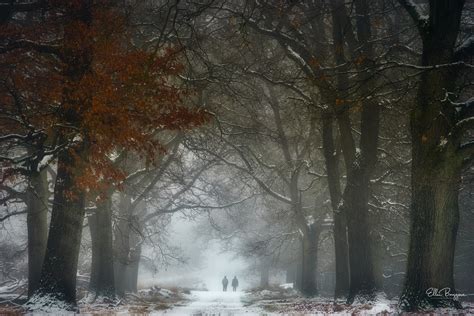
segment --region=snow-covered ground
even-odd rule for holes
[[[251,292],[192,291],[188,298],[190,301],[186,305],[178,306],[168,310],[159,311],[151,313],[150,315],[165,315],[222,316],[259,315],[272,316],[280,315],[295,316],[326,315],[379,315],[383,316],[390,315],[400,315],[396,300],[388,300],[381,297],[373,304],[357,304],[349,305],[342,303],[335,304],[330,299],[318,297],[312,298],[303,298],[288,288],[283,291],[264,290]],[[473,315],[472,305],[465,303],[465,310],[454,310],[440,309],[425,313],[419,313],[416,315]]]
[[[190,292],[184,289],[167,289],[155,286],[148,289],[144,289],[135,294],[128,294],[122,299],[115,301],[97,299],[90,303],[87,296],[79,302],[80,315],[152,315],[156,316],[163,315],[173,316],[178,315],[208,316],[215,315],[223,316],[260,315],[272,316],[279,315],[297,316],[314,315],[400,315],[396,300],[389,300],[381,296],[374,304],[357,304],[349,305],[342,302],[335,303],[329,298],[320,297],[306,298],[301,296],[288,285],[283,286],[276,286],[266,289],[254,289],[250,291],[227,292],[217,291],[194,290]],[[59,306],[49,304],[44,297],[37,300],[32,300],[27,304],[7,303],[11,298],[11,288],[2,287],[5,293],[0,293],[0,315],[74,315],[74,313],[67,312]],[[438,309],[417,315],[474,315],[474,304],[463,302],[464,310],[458,310]]]
[[[241,300],[244,294],[243,292],[234,292],[230,291],[226,292],[218,291],[191,291],[190,300],[192,301],[186,305],[173,308],[169,310],[151,313],[151,315],[196,315],[205,316],[218,315],[222,316],[255,315],[269,315],[258,308],[249,308],[244,306]]]

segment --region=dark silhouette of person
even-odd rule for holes
[[[231,284],[233,288],[234,293],[235,292],[239,284],[238,280],[235,275],[234,277]]]
[[[223,289],[224,292],[227,291],[228,281],[227,277],[225,275],[222,281]]]

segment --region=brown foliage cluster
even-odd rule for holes
[[[194,93],[181,86],[177,77],[185,69],[180,60],[179,48],[169,45],[150,51],[137,47],[132,43],[133,35],[125,14],[106,1],[56,1],[52,0],[44,12],[17,18],[0,30],[0,40],[6,49],[0,56],[0,71],[5,75],[0,85],[0,101],[3,107],[0,122],[2,134],[15,133],[41,135],[27,140],[41,150],[46,146],[54,147],[66,143],[72,155],[74,146],[87,145],[87,155],[77,158],[84,162],[83,174],[78,179],[82,188],[94,188],[100,180],[113,183],[123,178],[123,173],[111,163],[111,154],[124,149],[135,152],[152,162],[157,151],[163,150],[156,136],[157,131],[189,129],[205,122],[206,116],[202,111],[185,105],[183,100]],[[86,9],[89,18],[77,18]]]

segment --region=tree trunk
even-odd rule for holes
[[[30,182],[27,191],[27,218],[28,240],[28,296],[31,297],[38,288],[41,275],[41,271],[45,254],[48,235],[48,205],[49,193],[46,169],[40,172],[31,171],[30,178]]]
[[[333,116],[332,112],[328,110],[322,116],[323,149],[325,160],[328,184],[333,212],[334,227],[333,231],[334,237],[336,274],[335,291],[335,298],[347,297],[349,286],[348,246],[347,235],[347,227],[346,216],[342,209],[339,207],[342,197],[340,186],[340,176],[338,166],[338,156],[334,145],[333,134]]]
[[[302,266],[301,275],[302,279],[301,288],[301,292],[306,296],[315,296],[317,293],[316,270],[317,266],[317,256],[319,236],[320,231],[316,227],[313,223],[312,225],[308,225],[308,233],[303,236],[302,241]]]
[[[269,267],[263,266],[263,264],[260,268],[260,288],[268,288],[269,286]]]
[[[129,252],[129,257],[125,263],[122,261],[118,261],[114,263],[116,273],[122,273],[116,275],[116,284],[117,282],[116,290],[118,295],[122,296],[126,293],[137,293],[137,283],[138,279],[139,265],[141,253],[141,245],[139,245],[134,249]]]
[[[113,299],[115,295],[114,266],[113,261],[112,220],[111,213],[111,197],[109,196],[105,201],[98,203],[96,212],[88,218],[92,242],[92,261],[91,268],[90,291],[95,293],[95,297],[103,297]]]
[[[131,199],[129,195],[122,193],[120,198],[119,207],[118,221],[116,224],[114,234],[114,265],[115,279],[116,293],[122,297],[125,293],[127,288],[126,283],[127,267],[129,263],[130,237],[130,233],[129,216],[128,212],[131,206]]]
[[[335,256],[335,268],[336,272],[335,279],[335,291],[334,295],[335,299],[347,297],[349,288],[350,277],[349,272],[348,245],[347,230],[346,217],[344,213],[341,209],[337,209],[334,213],[334,228]]]
[[[125,285],[127,273],[126,271],[127,269],[127,264],[122,262],[118,260],[117,259],[114,263],[114,268],[115,284],[116,294],[121,297],[123,297],[126,291],[126,287]]]
[[[344,196],[345,208],[347,212],[349,249],[350,283],[348,302],[351,303],[355,300],[366,301],[374,300],[376,291],[375,272],[372,251],[373,244],[369,219],[369,212],[370,180],[377,162],[377,157],[380,115],[380,106],[372,97],[372,92],[370,88],[376,79],[372,73],[374,52],[373,53],[369,5],[367,0],[355,0],[356,22],[357,37],[360,48],[355,52],[351,52],[354,58],[361,60],[359,67],[358,80],[363,83],[360,87],[360,96],[362,100],[360,150],[360,154],[352,164],[347,174],[347,182]]]
[[[333,29],[332,35],[333,43],[333,53],[335,60],[337,66],[341,68],[337,75],[337,91],[336,100],[327,99],[328,103],[332,105],[333,112],[336,117],[341,138],[342,151],[344,159],[346,171],[346,175],[350,175],[356,156],[355,142],[352,134],[352,128],[349,113],[350,106],[346,99],[350,98],[349,93],[350,87],[349,78],[347,74],[347,61],[345,51],[347,41],[351,53],[355,48],[354,37],[352,28],[352,24],[348,16],[344,0],[331,0]],[[336,270],[335,299],[349,296],[350,281],[349,252],[349,243],[354,241],[349,241],[347,216],[351,216],[346,212],[352,212],[351,208],[347,207],[347,201],[344,200],[341,205],[342,195],[339,180],[339,172],[337,168],[337,162],[332,162],[335,151],[333,143],[332,128],[332,113],[328,110],[323,115],[323,146],[328,176],[328,182],[333,210]]]
[[[78,187],[77,178],[82,175],[86,161],[87,147],[88,149],[87,131],[81,131],[84,133],[76,135],[80,140],[58,154],[58,167],[54,191],[54,198],[46,252],[42,269],[39,288],[36,292],[39,296],[46,296],[68,305],[72,309],[76,309],[76,278],[84,215],[85,193],[83,188]],[[78,95],[77,90],[85,74],[91,69],[92,55],[89,37],[78,38],[78,29],[66,27],[63,35],[64,61],[64,67],[63,72],[67,79],[63,91],[62,116],[66,124],[77,127],[80,123],[82,118],[82,110],[92,105],[92,96],[86,91]],[[92,0],[81,0],[76,5],[67,7],[71,18],[70,23],[78,22],[83,25],[90,25],[92,21]],[[66,136],[60,136],[60,143],[69,143],[73,140]]]
[[[130,257],[131,261],[129,265],[127,280],[128,280],[127,285],[127,291],[134,293],[137,293],[138,289],[137,290],[138,280],[139,266],[142,248],[141,247],[141,243],[137,243],[131,251]]]
[[[292,264],[292,266],[288,266],[286,269],[286,273],[285,282],[288,283],[293,283],[295,288],[296,288],[295,284],[295,275],[296,273],[295,268]]]
[[[37,293],[41,296],[49,296],[59,301],[62,301],[68,304],[73,308],[76,303],[76,277],[79,252],[84,214],[84,193],[76,188],[75,177],[79,172],[77,168],[77,158],[82,156],[81,150],[76,150],[76,155],[72,155],[66,151],[59,154],[58,161],[58,169],[54,193],[54,199],[46,252],[43,266],[41,274],[40,285]]]
[[[377,159],[377,149],[379,125],[379,109],[377,104],[368,100],[364,104],[362,109],[361,128],[361,154],[352,165],[348,171],[347,180],[344,196],[344,203],[342,211],[347,214],[347,221],[349,248],[350,284],[348,302],[351,303],[355,300],[366,301],[370,301],[375,299],[376,286],[375,280],[372,251],[373,243],[371,235],[371,230],[369,218],[368,206],[370,191],[370,179],[375,167]]]
[[[119,206],[119,219],[114,232],[114,262],[116,291],[118,295],[122,296],[127,292],[137,292],[137,286],[139,263],[141,255],[141,242],[142,242],[140,226],[136,217],[131,214],[132,205],[130,196],[126,194],[122,194]]]
[[[342,212],[347,213],[347,221],[349,248],[350,284],[348,302],[351,303],[356,299],[362,301],[370,301],[375,299],[376,286],[375,279],[375,272],[372,253],[373,241],[371,235],[371,230],[369,218],[368,206],[370,191],[370,179],[375,167],[377,160],[377,149],[379,125],[379,108],[377,104],[368,100],[364,104],[362,109],[361,128],[361,154],[352,165],[348,171],[347,180],[344,196],[344,203]]]
[[[459,218],[458,198],[463,158],[459,152],[460,136],[451,129],[456,123],[457,113],[450,103],[445,101],[447,93],[455,93],[455,83],[459,69],[448,67],[422,73],[417,99],[417,104],[411,113],[412,161],[412,176],[411,191],[412,195],[411,216],[411,230],[405,286],[400,303],[403,309],[410,311],[441,306],[461,307],[460,303],[447,294],[455,294],[453,274],[454,255]],[[430,3],[430,13],[429,22],[420,31],[423,41],[422,66],[432,65],[448,64],[454,61],[454,52],[464,1],[455,1],[443,0]]]
[[[353,176],[349,176],[346,188],[344,201],[345,203],[344,207],[351,210],[347,212],[348,226],[349,254],[350,276],[350,287],[349,291],[348,302],[351,303],[356,299],[362,301],[369,301],[375,299],[375,282],[371,248],[370,229],[367,211],[368,196],[369,192],[368,185],[363,179],[358,171]]]
[[[303,265],[302,242],[300,242],[298,254],[297,256],[298,260],[295,261],[295,275],[294,288],[301,291],[302,289],[303,275],[302,271]]]
[[[271,265],[271,258],[267,257],[264,257],[260,259],[260,287],[263,288],[268,288],[269,286],[269,281]]]
[[[426,168],[427,161],[413,161],[412,172],[412,194],[413,198],[411,212],[411,232],[406,282],[402,302],[403,307],[408,310],[413,310],[433,307],[450,306],[459,307],[459,303],[441,293],[444,297],[429,297],[428,292],[432,289],[450,289],[451,294],[455,292],[454,288],[453,269],[455,244],[459,218],[458,199],[460,174],[458,161],[445,161],[441,158],[436,163],[436,169]]]

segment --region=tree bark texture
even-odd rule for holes
[[[76,303],[76,277],[80,243],[81,239],[84,214],[84,193],[77,189],[75,181],[75,177],[78,171],[76,167],[77,160],[70,153],[65,151],[60,154],[58,158],[58,169],[54,194],[53,206],[46,252],[41,274],[40,285],[37,293],[41,296],[49,296],[60,301],[64,301],[73,307]]]
[[[309,296],[315,296],[317,293],[317,284],[316,275],[317,261],[318,247],[319,237],[320,231],[315,224],[310,224],[308,228],[307,232],[302,238],[302,269],[301,274],[302,276],[301,291],[304,295]]]
[[[119,206],[119,219],[114,232],[114,261],[115,279],[116,293],[122,297],[127,292],[137,292],[137,288],[138,272],[141,253],[141,235],[140,226],[137,218],[131,214],[131,198],[126,194],[122,194],[121,200]]]
[[[54,198],[46,252],[42,269],[39,288],[36,293],[40,296],[48,296],[60,302],[64,302],[72,309],[76,309],[76,278],[84,215],[85,197],[84,189],[79,187],[78,177],[82,175],[86,163],[88,143],[86,130],[76,136],[76,142],[58,154],[58,166],[54,192]],[[67,80],[63,90],[63,103],[61,107],[64,122],[73,126],[79,126],[82,119],[82,111],[92,105],[92,96],[85,91],[79,95],[76,91],[85,75],[90,71],[92,63],[92,53],[89,38],[81,39],[81,45],[77,45],[78,38],[77,34],[78,30],[70,25],[83,25],[86,30],[92,22],[92,0],[82,0],[76,5],[69,7],[68,18],[72,19],[65,21],[63,40],[65,49],[63,74]],[[72,143],[71,135],[60,135],[60,141],[64,143]]]
[[[340,185],[340,175],[338,165],[339,161],[336,149],[334,145],[333,132],[333,116],[332,111],[328,110],[322,116],[323,149],[325,160],[328,184],[333,212],[334,229],[335,263],[336,269],[335,298],[347,297],[349,286],[348,246],[347,233],[347,226],[346,215],[339,206],[342,199],[342,195]]]
[[[411,230],[405,286],[400,303],[405,310],[412,311],[441,306],[460,307],[460,303],[449,296],[436,297],[429,294],[435,289],[449,288],[451,293],[455,293],[453,276],[454,256],[459,219],[458,198],[463,158],[459,153],[460,138],[451,128],[456,125],[457,115],[455,109],[446,101],[446,94],[454,91],[456,79],[459,71],[456,67],[445,67],[424,72],[421,76],[416,105],[412,111],[410,116],[412,144],[412,168],[411,191],[412,195],[411,214]],[[454,52],[464,1],[439,0],[430,2],[430,14],[426,25],[419,28],[423,43],[422,65],[426,66],[452,63],[454,59]]]
[[[49,194],[46,170],[40,172],[34,171],[30,171],[30,182],[27,191],[27,218],[28,240],[28,296],[31,297],[38,288],[41,275],[41,271],[45,254],[48,236],[48,202]]]
[[[370,180],[377,162],[377,155],[380,117],[380,107],[373,98],[368,98],[371,94],[370,88],[374,79],[371,69],[374,55],[371,40],[371,31],[369,3],[365,0],[355,0],[356,22],[357,37],[360,48],[357,52],[357,56],[352,52],[353,57],[358,58],[361,62],[359,67],[358,80],[363,83],[360,88],[360,97],[362,101],[361,118],[360,153],[355,155],[355,160],[348,166],[346,188],[344,194],[344,210],[347,214],[349,249],[350,283],[348,302],[351,303],[355,300],[361,301],[374,300],[376,291],[375,272],[372,251],[372,241],[369,218],[369,209],[368,205],[370,193]]]
[[[88,218],[89,225],[92,243],[92,261],[91,268],[90,291],[95,293],[96,297],[103,297],[113,299],[115,295],[114,264],[113,259],[112,220],[111,207],[111,198],[110,195],[107,199],[97,204],[97,209],[93,215]]]

